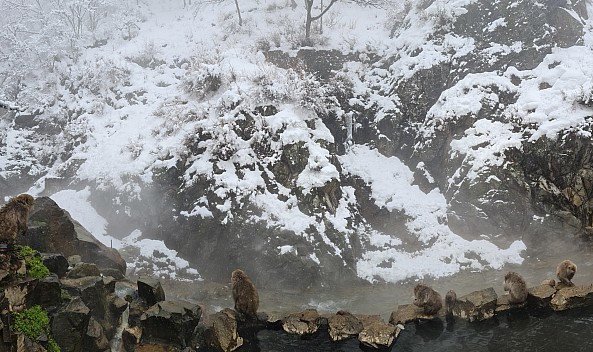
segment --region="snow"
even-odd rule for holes
[[[244,26],[238,27],[233,1],[183,10],[181,2],[149,0],[136,9],[136,1],[121,1],[121,12],[139,18],[136,38],[125,40],[126,31],[112,24],[100,30],[112,37],[105,46],[81,51],[76,63],[63,60],[45,77],[24,76],[32,84],[21,93],[22,105],[9,101],[9,89],[0,88],[0,103],[10,106],[28,106],[46,111],[44,118],[68,116],[68,111],[79,109],[85,113],[64,123],[62,134],[51,144],[55,150],[47,151],[31,130],[13,129],[5,119],[0,119],[0,134],[6,145],[1,147],[0,177],[16,176],[26,165],[28,174],[56,176],[66,167],[60,160],[48,168],[38,161],[65,148],[71,138],[89,137],[74,144],[70,161],[82,161],[75,177],[139,197],[138,183],[151,183],[155,170],[173,166],[187,154],[186,142],[201,131],[214,134],[211,140],[201,142],[202,154],[190,156],[183,178],[189,186],[203,175],[213,180],[215,193],[224,199],[229,193],[245,198],[262,210],[253,220],[264,220],[270,228],[292,231],[310,241],[309,228],[316,228],[325,247],[340,257],[341,251],[324,232],[329,224],[346,237],[355,234],[362,236],[368,247],[357,264],[358,275],[363,279],[395,282],[418,276],[447,277],[464,269],[477,270],[521,263],[525,244],[518,239],[505,249],[484,240],[467,240],[452,232],[445,222],[448,206],[444,195],[436,189],[426,193],[413,183],[415,173],[398,157],[386,157],[368,146],[354,144],[339,160],[342,170],[336,168],[326,145],[335,142],[332,133],[307,104],[317,104],[325,95],[311,78],[270,65],[257,49],[258,41],[297,55],[293,45],[303,18],[302,9],[287,10],[288,2],[267,0],[242,2]],[[471,73],[444,91],[428,112],[423,130],[427,141],[443,124],[466,116],[477,117],[486,106],[500,106],[500,92],[517,96],[516,102],[503,107],[505,114],[498,119],[479,118],[458,138],[451,141],[452,157],[463,156],[470,168],[462,177],[475,179],[492,166],[504,165],[504,151],[543,137],[554,137],[561,131],[581,126],[592,110],[579,102],[593,100],[593,14],[589,14],[583,46],[556,48],[537,68],[521,71],[512,67],[503,72]],[[450,34],[435,40],[434,29],[438,21],[462,15],[474,0],[435,0],[424,10],[404,13],[402,3],[393,4],[395,13],[338,1],[325,18],[324,47],[348,53],[371,48],[379,55],[397,54],[398,59],[385,68],[361,63],[347,63],[345,69],[357,95],[350,103],[364,109],[375,105],[381,108],[375,119],[376,123],[399,107],[399,97],[380,93],[390,91],[393,80],[409,78],[420,71],[476,51],[474,39]],[[258,166],[252,147],[258,138],[272,140],[271,149],[277,152],[288,145],[299,144],[308,152],[307,165],[296,177],[296,184],[305,194],[347,175],[358,177],[369,185],[376,207],[407,216],[407,229],[419,243],[419,249],[406,249],[401,235],[352,228],[352,210],[357,202],[353,187],[343,185],[335,212],[324,214],[327,224],[300,211],[297,197],[280,184],[277,195],[266,189],[265,176]],[[121,234],[108,234],[108,224],[89,204],[90,188],[77,191],[65,189],[50,196],[105,245],[121,249],[134,246],[141,254],[131,266],[140,266],[141,256],[157,262],[154,252],[162,253],[176,268],[162,273],[173,276],[182,268],[197,275],[197,271],[161,241],[143,238],[137,230],[119,240]],[[259,134],[246,141],[233,131],[237,121],[235,106],[241,103],[246,110],[273,100],[279,112],[255,121]],[[179,216],[213,218],[213,211],[230,212],[232,205],[229,199],[215,208],[205,198],[197,199],[189,209],[179,209]],[[480,53],[485,56],[506,55],[522,50],[524,43],[516,42],[509,46],[493,42]],[[220,90],[187,86],[211,76],[220,77]],[[395,37],[389,38],[393,17],[414,24],[395,29]],[[26,73],[47,64],[44,52],[36,52],[37,67],[23,68]],[[508,25],[502,17],[483,30],[491,32]],[[291,245],[278,246],[279,254],[293,255],[297,250]],[[225,151],[229,159],[218,161],[216,174],[212,160]],[[141,60],[166,63],[148,67],[137,64]],[[30,192],[38,194],[44,190],[41,181]],[[432,180],[423,163],[416,167]],[[319,257],[312,252],[308,258],[319,264]],[[274,162],[274,156],[262,162],[266,166]],[[527,131],[519,129],[520,124],[533,126]],[[46,78],[47,87],[34,85]],[[57,103],[56,93],[65,101]],[[66,85],[54,83],[66,79]]]
[[[346,172],[358,176],[370,186],[373,199],[378,207],[393,211],[401,211],[409,217],[407,224],[408,229],[423,244],[421,250],[411,251],[401,246],[401,242],[397,237],[375,232],[366,234],[370,243],[379,249],[366,251],[357,264],[358,276],[373,282],[378,278],[390,282],[395,282],[416,276],[420,278],[429,276],[440,277],[454,274],[463,268],[467,269],[480,270],[488,267],[499,269],[506,263],[520,264],[524,261],[520,254],[527,248],[520,239],[512,243],[508,249],[502,249],[485,240],[466,240],[452,232],[443,221],[446,216],[447,204],[443,195],[436,188],[428,193],[422,192],[417,185],[413,185],[413,172],[396,157],[386,157],[366,146],[358,145],[352,147],[346,155],[339,157]],[[389,266],[384,266],[386,262],[392,263],[396,270]],[[475,259],[474,253],[481,259]]]

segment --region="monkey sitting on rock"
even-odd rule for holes
[[[575,274],[577,270],[576,264],[569,260],[564,260],[558,264],[556,272],[558,280],[559,280],[558,285],[562,284],[566,287],[574,286],[574,283],[571,281]]]
[[[0,243],[7,244],[16,244],[18,235],[24,235],[28,228],[28,219],[29,213],[34,203],[34,198],[27,194],[21,194],[11,199],[4,205],[0,209]]]
[[[232,295],[233,295],[235,311],[245,315],[251,319],[257,319],[257,312],[259,305],[259,298],[257,290],[252,280],[248,277],[246,273],[239,269],[237,269],[232,272],[231,278],[232,288]]]
[[[429,315],[434,315],[438,313],[442,307],[442,300],[441,295],[430,287],[423,284],[418,284],[414,289],[414,296],[415,298],[413,303],[418,307],[422,308],[424,314]]]
[[[524,279],[518,273],[514,272],[509,272],[505,275],[504,282],[504,290],[509,292],[509,304],[521,304],[526,302],[528,295],[528,291],[526,283]]]

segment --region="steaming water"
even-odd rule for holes
[[[545,278],[555,278],[555,266],[564,259],[572,259],[579,267],[573,282],[578,285],[588,285],[593,283],[593,252],[586,245],[568,246],[565,240],[556,242],[541,242],[536,250],[530,249],[525,255],[525,262],[520,265],[510,265],[499,270],[486,270],[479,272],[465,271],[451,277],[436,279],[412,280],[395,284],[377,284],[358,287],[314,289],[301,292],[286,292],[270,291],[260,287],[260,311],[286,313],[300,311],[307,308],[315,308],[322,314],[334,314],[339,310],[347,310],[355,314],[371,314],[380,315],[387,321],[391,313],[400,305],[412,303],[413,287],[421,281],[430,285],[443,294],[451,288],[460,296],[492,286],[499,295],[503,294],[502,281],[505,273],[510,270],[516,271],[523,275],[530,287],[538,285]],[[443,321],[421,323],[420,325],[408,324],[396,342],[393,350],[402,351],[571,351],[593,351],[593,308],[551,314],[547,316],[534,316],[521,312],[499,316],[486,322],[468,323],[459,319],[453,325]],[[308,339],[303,339],[277,331],[264,330],[259,332],[256,338],[238,351],[361,351],[357,339],[332,344],[325,331]],[[223,283],[195,282],[163,282],[168,298],[174,299],[179,298],[203,304],[208,314],[233,305],[229,284]]]

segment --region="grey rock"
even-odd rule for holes
[[[60,254],[52,253],[41,253],[41,259],[43,263],[48,269],[52,273],[56,274],[60,278],[64,277],[68,270],[69,264],[67,259],[64,255]]]
[[[360,320],[350,313],[344,311],[340,311],[335,315],[328,317],[328,332],[330,337],[332,341],[339,341],[354,337],[356,337],[363,329],[363,324]]]
[[[392,312],[388,323],[395,325],[400,324],[405,324],[409,322],[420,320],[431,320],[437,318],[438,314],[434,315],[430,315],[424,314],[422,309],[413,304],[409,304],[405,305],[400,305],[397,311]]]
[[[401,328],[387,323],[378,319],[368,321],[358,336],[359,342],[364,346],[375,349],[383,350],[391,348],[399,335]]]
[[[573,286],[559,289],[553,296],[551,300],[551,306],[556,311],[560,311],[577,308],[589,306],[593,305],[593,286]]]
[[[51,330],[54,338],[63,351],[83,352],[83,337],[91,317],[90,310],[79,297],[75,298],[69,302],[65,308],[57,312],[53,317],[51,323]]]
[[[91,263],[79,262],[67,273],[67,277],[73,279],[91,276],[100,276],[101,273],[96,264]]]
[[[200,320],[201,314],[201,310],[200,306],[184,301],[177,300],[175,301],[162,301],[157,303],[148,309],[141,318],[141,325],[143,329],[143,340],[152,341],[162,341],[179,346],[184,347],[189,344],[194,331]]]
[[[282,327],[284,331],[291,334],[302,335],[308,335],[316,333],[319,329],[322,320],[318,312],[314,309],[308,309],[302,312],[290,314],[283,323]]]
[[[137,284],[139,297],[144,300],[148,306],[152,306],[161,301],[165,301],[165,293],[160,282],[158,280],[145,276],[143,276],[138,279]]]
[[[493,288],[487,288],[487,289],[476,291],[458,298],[452,308],[453,315],[462,318],[467,319],[471,322],[476,321],[480,321],[492,318],[494,316],[497,303],[498,296]]]

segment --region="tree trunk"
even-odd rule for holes
[[[239,21],[239,26],[242,26],[242,19],[240,10],[238,0],[235,0],[235,3],[238,15]]]
[[[312,18],[312,14],[313,0],[305,0],[306,9],[306,13],[305,34],[305,45],[310,45],[310,41],[311,27],[313,19]]]

